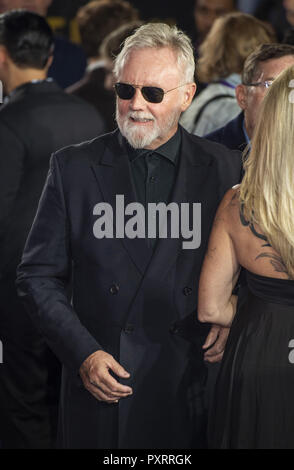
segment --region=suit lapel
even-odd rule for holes
[[[127,153],[123,145],[118,132],[112,134],[112,138],[109,141],[109,145],[106,145],[105,151],[100,161],[96,161],[92,163],[92,167],[103,195],[104,201],[110,204],[113,209],[114,217],[114,227],[116,230],[116,219],[115,215],[116,201],[116,196],[120,195],[124,197],[124,207],[131,203],[136,202],[135,190],[133,185],[128,157]],[[141,238],[130,239],[124,236],[121,241],[136,266],[142,274],[144,274],[152,256],[152,251],[148,246],[145,239]]]
[[[124,206],[136,201],[135,191],[132,181],[127,152],[121,142],[119,133],[117,132],[112,135],[101,159],[97,162],[97,153],[93,159],[92,167],[103,195],[104,201],[109,203],[114,209],[116,206],[116,195],[124,195]],[[200,197],[203,192],[202,188],[205,183],[205,177],[210,161],[210,155],[202,155],[206,152],[201,145],[197,145],[197,139],[194,135],[193,141],[186,131],[182,129],[182,145],[178,173],[170,202],[175,202],[180,209],[182,203],[189,203],[189,210],[190,222],[192,215],[192,203],[200,202]],[[142,275],[158,279],[164,278],[176,260],[182,249],[183,238],[180,233],[179,238],[164,238],[158,240],[154,253],[148,246],[145,239],[136,238],[132,239],[125,237],[120,240]],[[168,229],[170,226],[171,218],[168,212]]]

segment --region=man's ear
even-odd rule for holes
[[[182,104],[182,112],[186,110],[190,105],[195,94],[197,87],[195,83],[190,83],[186,85],[185,84],[184,97]]]
[[[248,87],[242,84],[241,84],[237,86],[235,90],[236,97],[238,104],[242,110],[248,109],[247,108],[247,103]]]
[[[52,63],[54,58],[53,54],[49,56],[46,66],[46,70],[48,71]]]

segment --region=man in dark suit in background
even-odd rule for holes
[[[251,141],[255,127],[259,111],[267,90],[275,78],[284,70],[294,64],[294,46],[286,44],[266,44],[258,47],[247,59],[244,65],[242,76],[242,83],[236,87],[236,97],[239,105],[242,111],[238,116],[223,127],[205,136],[208,139],[225,145],[229,148],[244,151],[246,147]]]
[[[223,127],[205,136],[209,140],[220,143],[227,146],[228,148],[233,149],[239,150],[243,152],[249,142],[249,139],[245,133],[244,120],[244,112],[242,111],[239,115],[228,123]]]
[[[78,45],[71,42],[66,38],[55,34],[54,39],[54,49],[55,51],[53,60],[48,72],[48,76],[53,78],[62,88],[66,88],[81,79],[84,74],[87,65],[86,56],[82,48]],[[16,9],[22,8],[40,15],[46,17],[50,6],[53,0],[0,0],[0,13],[2,13]]]
[[[67,448],[105,448],[187,449],[205,446],[205,424],[204,393],[206,374],[202,347],[210,327],[200,324],[196,318],[198,279],[209,233],[216,209],[225,191],[239,181],[241,169],[240,153],[189,134],[178,125],[180,115],[190,104],[195,92],[193,52],[189,38],[176,28],[163,24],[152,23],[140,27],[126,42],[115,63],[118,130],[79,146],[71,146],[53,155],[48,178],[18,272],[19,293],[33,318],[64,365],[60,422],[61,446]],[[73,301],[68,300],[66,287],[73,278]],[[206,346],[213,344],[217,335],[214,329]],[[215,348],[219,348],[220,336]]]
[[[77,98],[68,95],[58,87],[54,81],[45,79],[53,54],[53,34],[45,19],[34,13],[19,10],[6,13],[0,16],[0,76],[7,96],[0,110],[0,335],[4,350],[4,362],[0,367],[0,437],[5,447],[22,448],[51,447],[52,418],[56,425],[59,367],[18,300],[15,286],[16,268],[19,262],[26,238],[31,226],[48,170],[50,154],[65,145],[93,138],[104,131],[102,120],[94,108]],[[53,388],[48,387],[47,382],[53,383]],[[48,399],[53,410],[50,414]]]

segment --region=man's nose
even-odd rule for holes
[[[146,105],[146,101],[143,96],[140,89],[139,88],[135,88],[135,92],[133,97],[130,102],[130,106],[133,110],[144,109]]]

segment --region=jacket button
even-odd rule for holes
[[[179,330],[176,324],[174,324],[170,326],[170,330],[169,330],[171,334],[177,334]]]
[[[189,287],[185,287],[183,290],[183,294],[186,296],[188,296],[192,294],[193,289]]]
[[[129,334],[133,332],[134,330],[134,325],[130,324],[129,324],[125,326],[124,331],[126,334]]]
[[[110,293],[113,295],[117,295],[119,290],[119,286],[117,284],[113,284],[110,288]]]

